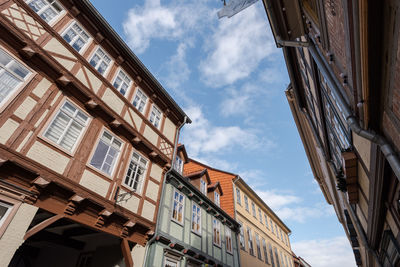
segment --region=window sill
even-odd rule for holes
[[[171,221],[177,224],[182,227],[184,227],[184,223],[182,222],[180,222],[176,220],[173,218],[171,218]]]
[[[192,233],[200,237],[202,237],[201,232],[197,232],[193,230],[191,230],[191,234]]]
[[[213,245],[221,249],[221,244],[219,244],[213,243]]]

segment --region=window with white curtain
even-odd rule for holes
[[[139,87],[137,90],[132,104],[137,108],[139,112],[144,113],[144,108],[147,102],[147,97],[142,91]]]
[[[80,52],[82,49],[88,42],[90,38],[89,36],[83,28],[77,22],[73,22],[62,35],[63,39],[73,47],[76,51]]]
[[[106,174],[111,175],[115,166],[118,157],[122,146],[122,142],[107,131],[104,131],[98,143],[95,151],[92,157],[90,164],[94,167],[106,173]]]
[[[4,104],[12,95],[27,79],[31,73],[29,70],[16,60],[9,54],[0,47],[0,105]]]
[[[192,231],[198,234],[201,234],[201,209],[197,204],[193,203],[192,208],[192,223],[191,227]]]
[[[221,238],[220,225],[220,221],[215,218],[213,220],[213,243],[218,246],[222,245],[221,244]]]
[[[173,220],[181,224],[183,224],[184,208],[184,195],[175,189],[174,193],[173,202],[172,220]]]
[[[100,47],[98,47],[96,51],[92,56],[89,62],[99,73],[103,75],[106,71],[110,65],[111,61],[111,59],[105,51]]]
[[[68,151],[72,151],[76,145],[78,140],[83,132],[89,121],[89,117],[82,111],[69,101],[65,101],[65,103],[61,107],[44,133],[45,137]]]
[[[153,105],[149,120],[156,128],[159,128],[161,119],[161,114],[162,114],[160,110],[154,105]]]
[[[131,188],[133,191],[137,192],[141,192],[141,190],[146,171],[147,167],[147,160],[136,152],[133,152],[132,156],[124,182],[124,184]]]
[[[33,11],[37,13],[40,17],[48,23],[49,23],[59,16],[64,10],[57,0],[26,0],[25,1]]]
[[[113,83],[113,85],[121,94],[125,96],[128,90],[131,85],[132,81],[130,77],[122,70],[120,70]]]

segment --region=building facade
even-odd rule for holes
[[[240,260],[242,266],[262,266],[285,267],[293,267],[293,260],[289,236],[291,231],[256,193],[248,186],[244,180],[237,175],[216,169],[189,158],[189,162],[184,166],[186,175],[207,170],[212,182],[219,182],[224,193],[221,197],[221,208],[236,219],[241,226],[239,236]]]
[[[167,172],[159,213],[155,235],[149,242],[146,257],[145,266],[163,267],[206,266],[240,266],[238,242],[238,235],[240,226],[236,221],[220,208],[220,198],[224,193],[218,182],[212,184],[207,170],[192,173],[188,175],[183,175],[183,165],[188,159],[183,145],[178,147],[178,151],[173,171]]]
[[[126,45],[88,1],[74,0],[2,0],[0,7],[0,266],[132,266],[143,259],[145,243],[154,233],[164,174],[171,166],[175,142],[178,134],[178,130],[187,119],[184,113]]]
[[[291,82],[286,92],[287,98],[314,175],[328,203],[333,206],[353,249],[357,266],[396,266],[400,264],[399,228],[400,224],[399,199],[400,162],[398,153],[400,148],[399,105],[400,80],[399,75],[399,1],[334,1],[312,0],[290,1],[273,1],[265,0],[264,3],[277,46],[282,47]]]

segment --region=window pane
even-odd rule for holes
[[[100,140],[97,147],[90,164],[95,167],[99,169],[100,169],[105,158],[108,150],[108,146],[101,140]]]
[[[20,82],[19,80],[9,73],[7,72],[2,72],[4,73],[0,73],[0,103],[1,103],[16,89]],[[1,67],[0,69],[1,71]]]

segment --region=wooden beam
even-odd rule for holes
[[[36,225],[26,232],[25,237],[24,235],[24,240],[26,240],[30,237],[34,235],[48,226],[52,224],[58,220],[64,217],[63,215],[55,215],[47,219]]]
[[[132,267],[134,266],[132,256],[131,258],[131,253],[128,241],[124,238],[123,240],[122,238],[121,247],[122,253],[124,258],[125,264],[126,267]]]

